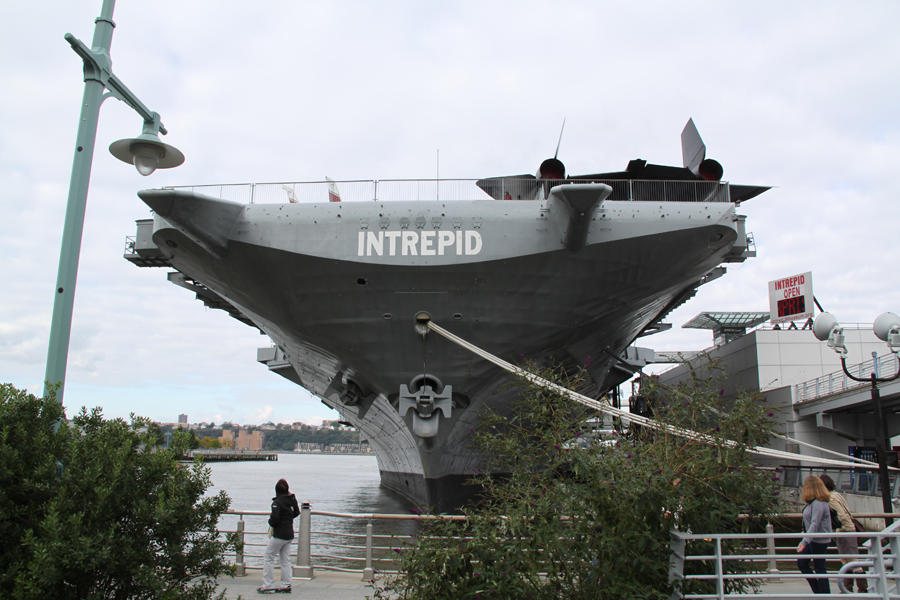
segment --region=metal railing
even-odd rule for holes
[[[767,524],[765,533],[747,534],[717,534],[672,532],[670,568],[670,581],[696,582],[690,587],[707,587],[705,592],[675,593],[674,599],[696,600],[710,598],[784,598],[784,593],[773,593],[770,584],[801,582],[806,576],[796,569],[796,543],[805,533],[774,533],[773,524]],[[445,517],[387,514],[353,514],[311,510],[310,505],[305,502],[301,508],[298,533],[291,554],[293,564],[292,577],[312,579],[318,569],[360,574],[362,580],[371,581],[377,573],[395,573],[394,554],[411,541],[420,520],[435,518],[466,520],[464,516]],[[832,538],[857,536],[863,543],[859,555],[839,555],[830,548],[826,557],[829,561],[844,558],[857,561],[844,566],[837,574],[840,580],[864,577],[869,581],[869,594],[856,597],[899,598],[900,564],[900,520],[888,529],[878,532],[831,534]],[[265,528],[268,511],[229,511],[229,515],[237,518],[235,529],[243,543],[241,551],[233,555],[238,576],[246,575],[247,570],[261,569],[267,540]],[[762,593],[742,595],[724,592],[739,579],[752,579],[762,586]],[[730,561],[740,561],[742,569],[726,569]],[[858,514],[861,518],[882,518],[884,514]],[[379,528],[393,523],[394,531],[374,531]],[[781,518],[800,518],[800,513],[777,515]],[[853,574],[850,570],[857,567],[866,570],[864,575]],[[247,522],[255,519],[255,530],[247,529]],[[792,592],[790,597],[799,598],[814,597]],[[833,566],[829,576],[834,578],[839,567]],[[347,523],[358,525],[356,532],[346,527]],[[726,541],[738,541],[738,544],[722,544]]]
[[[847,390],[868,386],[870,382],[858,382],[851,379],[841,370],[795,385],[795,392],[796,402],[808,401]],[[873,372],[878,376],[885,373],[891,374],[895,373],[898,367],[898,357],[894,354],[888,354],[856,365],[848,366],[850,373],[861,378],[869,378]]]
[[[371,180],[227,184],[215,185],[175,186],[166,189],[185,190],[245,204],[308,203],[328,203],[335,191],[342,202],[443,201],[472,200],[526,200],[545,197],[552,186],[588,183],[604,183],[614,188],[609,200],[634,201],[702,202],[730,202],[729,185],[723,182],[689,181],[594,180],[585,179],[543,180],[503,178],[478,180]]]
[[[294,577],[312,578],[316,569],[356,573],[360,573],[364,580],[372,580],[377,566],[378,572],[391,573],[396,552],[413,539],[419,521],[433,517],[392,514],[353,514],[312,510],[305,502],[301,507],[297,533],[291,553]],[[247,570],[262,569],[267,539],[267,518],[270,512],[229,510],[227,515],[237,517],[232,530],[228,523],[220,524],[220,533],[238,532],[244,551],[231,555],[237,567],[237,575],[245,575]],[[446,517],[458,520],[465,517]],[[317,517],[314,524],[311,517]]]
[[[815,598],[819,596],[793,591],[788,595],[771,585],[796,583],[805,586],[808,576],[798,571],[796,546],[806,533],[774,533],[773,526],[768,524],[766,534],[695,534],[672,531],[672,554],[669,573],[670,581],[682,580],[686,588],[707,588],[700,592],[676,593],[670,598],[688,600],[738,598]],[[841,554],[829,552],[824,555],[804,555],[805,558],[824,558],[829,561],[844,559],[853,561],[828,573],[825,578],[837,578],[837,586],[841,594],[848,594],[843,581],[866,578],[869,591],[845,597],[900,599],[898,584],[900,577],[900,522],[883,531],[864,533],[866,540],[860,548],[860,554]],[[737,594],[725,592],[741,580],[751,580],[761,587],[760,593]],[[722,548],[725,541],[739,541],[737,550],[730,553]],[[840,537],[862,537],[857,533],[830,533],[832,540]],[[727,569],[729,562],[738,562],[742,568]],[[853,573],[853,569],[863,569],[863,574]]]
[[[782,484],[788,487],[801,488],[806,476],[828,474],[835,482],[835,491],[842,493],[846,492],[861,495],[869,495],[881,498],[881,490],[877,467],[840,468],[815,466],[782,466]],[[890,470],[889,477],[892,498],[900,498],[900,472]]]

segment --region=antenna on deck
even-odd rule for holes
[[[565,117],[564,117],[559,138],[558,143],[555,154],[554,155],[554,159],[558,159],[558,153],[561,143],[561,139],[563,134],[565,123]]]

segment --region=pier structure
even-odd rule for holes
[[[823,457],[822,448],[841,454],[875,461],[876,432],[880,430],[872,404],[870,384],[853,381],[844,374],[839,357],[824,343],[816,339],[810,327],[773,327],[767,324],[699,353],[692,353],[691,363],[698,367],[710,358],[717,359],[724,370],[724,394],[729,397],[741,390],[758,390],[771,408],[781,433],[790,440],[776,439],[771,443],[774,448],[807,455],[812,459]],[[873,372],[891,376],[899,368],[897,356],[889,352],[885,344],[875,336],[871,325],[844,326],[848,370],[865,379]],[[900,434],[900,384],[900,380],[879,385],[887,441]],[[683,364],[659,374],[660,384],[673,385],[691,376]],[[897,452],[888,444],[888,465],[897,468]],[[792,461],[788,466],[817,468],[814,462]],[[766,466],[786,466],[774,462]]]
[[[197,457],[202,457],[205,462],[246,461],[278,461],[278,454],[274,452],[261,451],[221,450],[196,449],[188,451],[185,455],[186,458],[191,460]]]

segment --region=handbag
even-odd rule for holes
[[[832,533],[842,526],[837,511],[833,508],[829,507],[830,525],[831,523]],[[801,521],[801,529],[805,534],[805,523]],[[811,506],[811,503],[806,506],[808,507]],[[802,511],[805,513],[806,508]]]
[[[842,496],[838,496],[839,499],[844,509],[849,516],[856,532],[864,532],[866,531],[860,521],[853,517],[848,505],[846,501]]]
[[[832,530],[833,533],[842,526],[840,519],[837,512],[833,507],[829,509],[830,514],[830,518]]]

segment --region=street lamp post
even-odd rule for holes
[[[141,175],[149,175],[157,168],[170,168],[184,163],[184,155],[175,148],[159,141],[157,133],[167,133],[156,112],[149,111],[137,97],[113,74],[109,51],[115,25],[112,19],[115,0],[103,0],[101,16],[96,19],[92,47],[88,48],[78,39],[68,33],[64,37],[84,62],[84,90],[64,224],[50,333],[44,392],[46,397],[57,384],[56,398],[62,404],[77,273],[93,154],[95,144],[99,111],[103,101],[111,96],[124,102],[138,113],[144,120],[143,132],[138,138],[121,140],[110,145],[110,152],[124,162],[133,163]]]
[[[900,378],[900,367],[894,376],[881,378],[877,376],[877,362],[873,367],[873,371],[868,379],[851,375],[846,364],[847,351],[844,341],[843,329],[834,316],[826,311],[817,316],[813,325],[814,335],[821,341],[827,341],[828,345],[839,354],[844,375],[855,381],[871,383],[871,397],[876,427],[876,450],[883,507],[885,513],[893,513],[886,449],[885,443],[888,438],[887,426],[883,417],[879,390],[876,384],[889,382]],[[900,317],[890,312],[880,315],[874,322],[874,332],[877,337],[887,343],[890,351],[896,355],[900,349]],[[890,525],[894,520],[886,517],[886,525]]]

